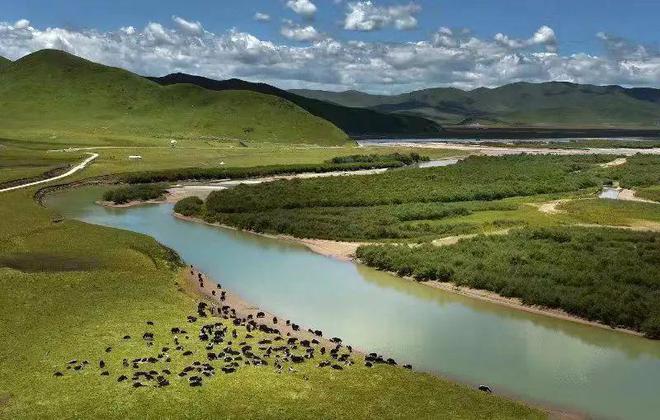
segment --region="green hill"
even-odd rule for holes
[[[618,86],[606,86],[584,85],[560,82],[542,83],[515,83],[492,89],[484,88],[467,91],[451,88],[436,88],[389,96],[373,95],[355,91],[337,92],[295,90],[298,94],[347,106],[364,107],[383,112],[400,113],[423,116],[445,125],[461,125],[480,124],[485,126],[502,127],[609,128],[660,128],[660,89],[644,88],[629,89]]]
[[[403,137],[417,136],[424,137],[438,135],[440,128],[436,123],[422,117],[380,112],[369,109],[353,108],[303,96],[283,90],[267,84],[249,82],[238,79],[232,79],[220,81],[197,76],[180,73],[159,77],[153,77],[149,79],[163,85],[168,85],[184,83],[194,84],[207,89],[220,91],[231,90],[247,90],[277,96],[292,102],[314,115],[331,122],[353,137],[380,137],[384,136],[393,137]]]
[[[176,138],[193,139],[229,139],[251,142],[298,143],[337,145],[348,142],[347,134],[332,124],[311,114],[287,100],[254,92],[240,91],[215,92],[187,84],[162,86],[125,70],[100,65],[58,50],[41,50],[0,68],[0,134],[20,138],[57,138],[86,143],[100,141],[110,143]]]
[[[0,68],[10,64],[11,62],[12,61],[4,57],[0,56]]]

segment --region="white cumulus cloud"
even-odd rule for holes
[[[383,7],[376,6],[371,0],[349,3],[347,6],[347,12],[344,21],[344,29],[358,31],[372,31],[381,29],[387,26],[393,26],[397,29],[402,30],[406,30],[413,29],[417,27],[418,22],[414,15],[421,11],[421,7],[413,3],[405,5],[398,5]]]
[[[26,19],[21,19],[17,21],[16,21],[13,26],[17,29],[27,29],[30,25],[30,21]]]
[[[281,28],[280,33],[286,38],[298,41],[310,41],[319,39],[320,35],[318,31],[311,25],[306,25],[304,26],[298,25],[289,20],[285,20],[284,24]]]
[[[271,20],[271,16],[268,14],[260,12],[256,12],[254,16],[254,20],[261,22],[268,22]]]
[[[177,16],[173,16],[172,18],[176,25],[183,31],[193,34],[199,35],[203,33],[203,27],[201,23],[197,21],[195,22],[188,21],[182,18]]]
[[[313,17],[317,10],[316,5],[312,1],[308,0],[287,0],[286,6],[292,10],[296,13],[307,18]]]
[[[513,39],[501,33],[497,33],[494,38],[497,43],[512,49],[525,48],[535,46],[543,46],[548,52],[555,52],[557,49],[557,39],[553,29],[544,25],[539,28],[530,38],[522,40]]]

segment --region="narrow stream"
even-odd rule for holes
[[[657,419],[660,408],[658,381],[660,377],[660,342],[516,310],[456,295],[405,280],[361,266],[320,256],[300,246],[286,242],[179,220],[172,217],[172,205],[152,205],[129,209],[107,209],[94,204],[101,194],[101,188],[84,188],[50,196],[46,204],[70,218],[146,234],[179,252],[186,262],[195,265],[247,300],[264,309],[307,326],[323,330],[326,335],[341,337],[361,350],[374,351],[393,357],[401,363],[412,363],[415,369],[437,373],[472,384],[488,384],[497,391],[518,398],[588,413],[600,418]]]

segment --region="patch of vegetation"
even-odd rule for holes
[[[359,247],[357,257],[367,265],[422,280],[436,280],[491,291],[507,297],[520,298],[524,304],[561,309],[571,314],[616,327],[623,327],[640,331],[652,338],[660,338],[660,234],[653,232],[635,232],[611,229],[591,228],[559,228],[516,230],[508,235],[481,236],[470,240],[464,240],[453,246],[439,247],[429,244],[417,247],[389,245]]]
[[[570,191],[601,186],[599,178],[590,169],[610,158],[599,156],[528,156],[484,157],[472,156],[452,166],[440,168],[413,169],[405,171],[392,171],[377,175],[354,177],[285,180],[253,186],[240,186],[234,189],[212,193],[207,201],[207,209],[210,214],[217,213],[253,211],[283,208],[338,207],[351,207],[400,204],[405,203],[454,202],[479,200],[486,201],[518,196]]]
[[[12,185],[29,181],[53,176],[58,173],[65,172],[71,164],[76,163],[84,159],[84,153],[52,153],[42,150],[33,150],[22,147],[18,147],[12,144],[2,144],[6,142],[0,141],[0,187],[8,187]]]
[[[609,168],[603,168],[600,172],[602,177],[607,179],[619,181],[621,187],[625,188],[648,187],[656,185],[660,185],[660,156],[656,155],[643,155],[639,154],[628,158],[625,164]]]
[[[481,227],[475,222],[460,222],[461,218],[477,213],[504,212],[517,209],[519,204],[497,202],[503,198],[580,190],[586,188],[597,188],[601,182],[595,172],[599,164],[611,158],[594,156],[513,156],[504,158],[482,157],[471,157],[453,166],[440,168],[410,169],[371,176],[281,181],[252,186],[239,186],[233,189],[211,193],[205,203],[204,216],[208,221],[221,223],[261,232],[284,233],[302,237],[317,237],[329,239],[355,240],[402,239],[471,233]],[[520,224],[493,219],[488,222],[495,230]]]
[[[318,207],[302,209],[276,209],[264,211],[233,212],[225,213],[207,213],[206,208],[197,214],[208,221],[236,227],[249,231],[291,235],[298,237],[310,237],[328,239],[354,241],[365,240],[408,239],[472,233],[481,227],[478,223],[456,222],[462,217],[482,212],[486,212],[498,209],[505,211],[512,206],[504,203],[490,203],[469,202],[465,203],[408,203],[397,205],[363,206],[359,207]]]
[[[193,216],[198,216],[201,214],[203,207],[203,200],[197,197],[186,197],[175,204],[174,208],[174,212],[188,217]]]
[[[276,175],[290,175],[302,173],[320,173],[338,171],[352,171],[370,169],[404,167],[403,162],[392,160],[381,160],[383,161],[367,162],[331,163],[277,165],[246,167],[235,167],[231,168],[225,167],[197,168],[199,167],[129,173],[121,175],[120,179],[124,182],[131,184],[157,182],[171,182],[183,180],[207,180],[230,179],[243,179],[257,177],[264,177]]]
[[[638,189],[636,192],[636,196],[649,200],[660,202],[660,185],[656,185],[650,187]]]
[[[660,223],[660,205],[652,203],[648,203],[594,198],[595,199],[587,199],[571,201],[560,205],[559,210],[567,212],[572,222],[603,225],[638,226],[646,221]]]
[[[135,184],[106,191],[103,195],[103,201],[112,202],[116,204],[124,204],[133,201],[144,201],[160,199],[167,193],[167,186],[163,184]]]
[[[396,152],[398,153],[386,154],[368,154],[370,155],[360,154],[334,157],[328,162],[335,164],[364,163],[389,162],[391,161],[396,162],[400,162],[406,165],[410,165],[416,163],[428,161],[431,159],[427,156],[422,156],[418,153],[412,152],[408,154],[403,154]]]

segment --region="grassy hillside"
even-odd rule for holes
[[[470,91],[464,91],[452,88],[441,88],[429,89],[391,96],[373,95],[352,91],[343,92],[293,91],[299,94],[348,106],[366,107],[384,112],[405,113],[423,116],[444,124],[470,124],[477,123],[487,126],[589,127],[600,128],[658,128],[660,124],[660,90],[647,88],[628,89],[617,86],[582,85],[560,82],[539,83],[516,83],[492,89],[481,88]]]
[[[287,100],[254,92],[238,91],[215,92],[191,85],[179,85],[164,87],[127,71],[100,65],[60,51],[43,50],[24,57],[0,69],[0,106],[4,110],[0,115],[0,134],[10,135],[15,138],[65,138],[87,143],[100,141],[114,144],[118,140],[131,141],[149,139],[161,139],[165,145],[170,138],[236,139],[248,142],[309,143],[327,145],[344,144],[347,140],[346,134],[330,123],[312,115]]]
[[[11,63],[12,62],[8,59],[4,57],[0,56],[0,67],[6,66],[7,65]]]
[[[219,81],[197,76],[178,73],[162,77],[149,79],[163,85],[186,83],[193,84],[207,89],[220,91],[231,90],[252,91],[276,96],[292,102],[314,115],[329,121],[351,135],[358,136],[430,136],[439,132],[439,128],[434,122],[420,117],[385,113],[367,109],[356,109],[306,97],[282,90],[268,84],[247,82],[237,79]]]

